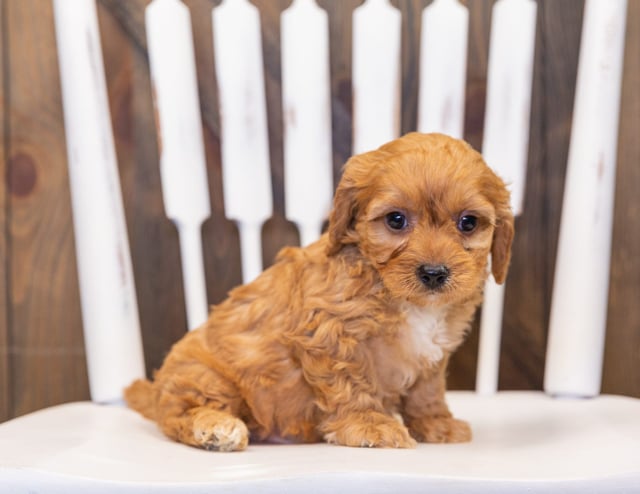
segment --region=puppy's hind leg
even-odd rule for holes
[[[160,427],[167,436],[177,441],[193,446],[209,450],[222,451],[237,451],[246,449],[249,439],[249,432],[245,423],[237,417],[229,405],[214,398],[207,398],[199,394],[197,390],[183,390],[178,394],[166,391],[160,393],[158,412],[156,419]]]
[[[174,347],[156,376],[153,385],[156,389],[155,419],[165,434],[176,441],[209,450],[226,451],[236,451],[246,449],[249,439],[249,432],[247,426],[240,418],[242,409],[246,406],[236,385],[229,379],[215,369],[215,364],[207,352],[203,351],[197,336],[188,335]]]

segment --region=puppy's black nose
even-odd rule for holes
[[[450,273],[446,266],[442,265],[421,265],[417,271],[417,276],[428,289],[435,290],[440,288],[447,282]]]

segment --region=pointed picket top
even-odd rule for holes
[[[523,208],[530,125],[530,112],[536,25],[537,3],[533,0],[498,0],[493,7],[488,67],[487,98],[482,152],[489,165],[508,183],[512,196],[511,201],[515,215],[520,215]]]
[[[354,154],[372,150],[389,141],[398,137],[400,132],[400,69],[401,47],[400,41],[401,23],[401,15],[398,9],[392,6],[388,0],[369,0],[353,11],[353,150]]]
[[[225,213],[228,218],[237,221],[242,245],[242,258],[243,280],[247,282],[253,280],[262,270],[261,230],[263,222],[272,216],[272,196],[263,63],[260,20],[257,8],[246,0],[224,0],[221,5],[213,9],[213,37],[215,57],[215,67],[219,93],[221,128],[221,146]]]
[[[615,182],[616,160],[627,4],[627,0],[592,1],[587,0],[585,4],[573,115],[551,308],[545,369],[544,388],[547,393],[566,396],[594,396],[600,393],[607,317]]]
[[[153,0],[146,9],[145,17],[151,76],[160,150],[160,167],[163,197],[166,214],[175,224],[179,232],[188,329],[195,329],[207,319],[208,311],[201,236],[201,224],[211,215],[202,130],[191,22],[188,8],[180,0]]]
[[[323,224],[329,213],[333,192],[332,172],[331,115],[329,60],[328,15],[324,10],[317,6],[314,0],[294,0],[291,6],[282,12],[281,19],[282,86],[284,125],[284,156],[286,217],[298,226],[303,247],[319,238]]]
[[[190,15],[187,7],[180,0],[153,0],[145,10],[145,19],[151,76],[159,137],[163,197],[167,216],[174,221],[202,222],[210,216],[210,206],[196,74],[196,69]]]
[[[145,371],[135,286],[113,138],[95,1],[74,2],[55,0],[53,4],[64,114],[71,196],[83,326],[91,398],[98,402],[121,402],[123,389],[135,379],[144,377]]]
[[[463,138],[464,122],[468,27],[468,9],[456,0],[436,0],[423,10],[420,52],[420,82],[418,108],[418,132],[440,132],[458,138]]]
[[[487,87],[487,100],[482,151],[485,160],[506,182],[511,192],[511,204],[515,215],[521,214],[523,208],[529,138],[531,97],[536,26],[537,5],[534,0],[499,0],[494,4],[492,16]],[[497,391],[499,355],[503,310],[504,286],[498,286],[490,275],[485,288],[485,297],[482,312],[476,388],[479,393],[489,394]]]

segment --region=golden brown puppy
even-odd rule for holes
[[[513,234],[513,219],[505,186],[468,144],[442,135],[412,133],[370,152],[349,159],[335,196],[328,232],[308,248],[284,248],[273,265],[251,283],[234,289],[226,300],[214,307],[207,322],[175,344],[153,381],[136,381],[125,392],[129,405],[157,423],[168,437],[187,444],[213,450],[229,451],[246,449],[250,435],[254,440],[281,439],[304,442],[324,440],[348,446],[412,447],[418,442],[457,442],[471,440],[469,424],[452,417],[445,402],[445,373],[450,354],[461,344],[481,297],[490,252],[493,277],[501,284],[506,277]]]

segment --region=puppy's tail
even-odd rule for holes
[[[124,397],[128,406],[141,414],[148,419],[155,420],[156,413],[155,412],[155,391],[152,382],[146,379],[139,379],[135,381],[124,390]]]

